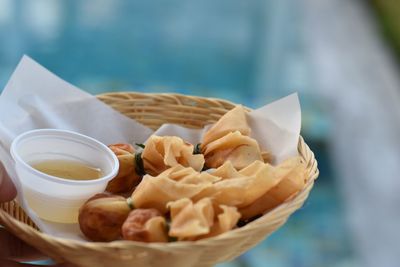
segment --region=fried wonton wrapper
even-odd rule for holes
[[[233,229],[236,225],[240,217],[241,216],[236,207],[232,207],[221,205],[216,209],[214,209],[212,202],[210,198],[204,198],[195,203],[189,199],[182,199],[168,203],[171,213],[171,223],[169,233],[170,236],[179,238],[177,240],[196,240],[215,236]]]
[[[246,111],[241,104],[225,114],[204,134],[201,146],[201,150],[205,158],[205,165],[209,168],[216,168],[222,165],[226,161],[232,161],[233,165],[236,169],[241,169],[252,163],[253,161],[262,160],[265,162],[272,162],[272,155],[266,151],[261,152],[257,141],[250,137],[251,129],[248,124]]]
[[[272,153],[268,151],[262,151],[261,156],[262,154],[262,158],[265,163],[272,163],[274,161],[274,157]]]
[[[204,235],[210,233],[210,229],[213,224],[214,220],[214,211],[212,203],[209,198],[204,198],[194,204],[191,200],[187,198],[183,198],[173,202],[168,203],[168,208],[170,209],[171,221],[169,232],[169,236],[175,237],[179,240],[189,240],[201,235]]]
[[[142,155],[144,169],[146,173],[155,176],[161,173],[170,167],[173,167],[177,165],[181,165],[185,167],[191,167],[195,170],[199,171],[202,170],[204,163],[204,156],[201,154],[193,155],[194,146],[186,142],[181,138],[174,136],[163,136],[163,137],[152,135],[147,141],[144,149]]]
[[[142,181],[135,190],[132,195],[132,198],[135,208],[155,208],[163,214],[167,212],[166,203],[183,198],[193,198],[204,190],[211,187],[213,183],[221,179],[205,172],[200,173],[189,167],[186,168],[180,165],[177,165],[169,169],[154,177],[150,175],[145,175]]]
[[[211,187],[206,189],[195,198],[199,199],[205,197],[209,197],[213,199],[213,202],[219,205],[235,206],[239,208],[248,206],[280,182],[281,177],[273,175],[273,166],[267,163],[263,163],[262,161],[256,161],[245,168],[239,171],[236,170],[231,162],[227,161],[220,167],[214,171],[213,170],[210,174],[221,178],[222,180],[215,182]]]
[[[235,131],[224,136],[206,145],[202,145],[202,151],[204,155],[205,159],[205,165],[210,168],[217,168],[222,165],[227,161],[231,161],[234,167],[239,170],[247,166],[253,162],[258,160],[262,161],[263,160],[259,146],[256,140],[244,135],[240,131]]]
[[[96,195],[91,198],[80,208],[78,220],[81,231],[86,237],[93,241],[112,241],[120,238],[121,234],[121,227],[130,212],[130,209],[124,197],[119,196],[106,193],[102,193]]]
[[[116,144],[112,145],[109,145],[109,147],[116,155],[119,161],[119,168],[117,176],[110,181],[107,186],[106,191],[113,193],[131,192],[135,185],[137,185],[140,181],[141,177],[136,174],[135,151],[132,145],[126,144]]]
[[[199,237],[198,239],[201,239],[215,236],[223,233],[229,231],[235,227],[241,216],[236,207],[232,207],[224,205],[219,205],[220,213],[216,216],[216,220],[211,228],[209,233],[205,235]]]
[[[234,108],[222,116],[204,135],[202,145],[206,145],[213,141],[214,141],[232,132],[238,131],[244,135],[248,136],[251,130],[247,122],[246,116],[246,112],[243,106],[239,105]]]
[[[262,214],[282,203],[304,188],[307,178],[306,167],[300,157],[294,157],[285,161],[276,167],[274,167],[272,173],[275,178],[280,181],[277,185],[273,187],[251,204],[239,210],[243,219],[249,219],[257,215]]]
[[[122,226],[122,233],[123,239],[128,240],[134,241],[149,242],[167,242],[168,240],[166,221],[159,211],[155,209],[135,209],[129,213],[128,217]]]

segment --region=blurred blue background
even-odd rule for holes
[[[297,91],[301,98],[303,117],[302,134],[317,156],[321,174],[306,204],[283,227],[262,243],[234,261],[219,265],[224,267],[289,266],[305,267],[330,266],[344,267],[363,266],[368,262],[368,249],[361,246],[365,232],[357,232],[361,215],[354,218],[355,201],[349,195],[349,189],[368,183],[362,180],[356,185],[347,184],[347,180],[357,177],[354,168],[366,165],[359,161],[357,166],[347,163],[357,157],[347,151],[362,152],[352,138],[363,132],[362,127],[369,124],[368,120],[354,132],[353,123],[366,117],[349,118],[349,114],[365,111],[362,100],[372,92],[367,90],[374,83],[388,89],[381,94],[397,101],[398,71],[391,49],[381,33],[379,20],[374,11],[376,7],[367,1],[321,0],[252,0],[192,1],[172,0],[168,1],[76,0],[53,1],[49,0],[0,0],[0,88],[3,88],[22,55],[27,54],[59,76],[82,89],[94,94],[113,91],[170,92],[222,98],[255,108]],[[381,111],[380,106],[367,102],[368,112]],[[388,124],[394,122],[384,114]],[[386,97],[379,103],[388,104]]]

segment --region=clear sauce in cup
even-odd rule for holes
[[[46,160],[48,161],[43,161],[35,163],[30,164],[33,168],[41,172],[64,179],[77,180],[90,180],[97,179],[102,177],[102,171],[100,168],[81,163],[82,162],[67,160]]]
[[[119,165],[117,157],[107,146],[92,138],[75,132],[53,129],[41,129],[23,133],[14,140],[11,147],[11,154],[15,161],[17,174],[22,186],[23,195],[31,209],[42,219],[60,223],[77,223],[79,209],[86,200],[96,194],[104,191],[109,181],[117,175]]]

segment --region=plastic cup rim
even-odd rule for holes
[[[89,185],[98,184],[109,181],[117,175],[119,168],[119,162],[117,156],[105,145],[99,141],[91,137],[75,132],[67,130],[55,129],[37,129],[33,130],[27,131],[18,136],[14,139],[11,145],[10,152],[15,162],[29,172],[48,181],[60,184],[73,185]],[[40,136],[40,134],[47,135],[52,135],[56,137],[64,134],[68,136],[83,139],[79,141],[87,141],[84,143],[90,143],[94,145],[102,150],[109,155],[112,160],[113,166],[112,170],[108,173],[97,179],[89,180],[74,180],[66,179],[46,174],[35,169],[21,158],[17,151],[18,145],[23,139],[31,135],[36,136]]]

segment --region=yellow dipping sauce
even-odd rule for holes
[[[32,167],[39,171],[49,175],[54,176],[65,179],[74,180],[92,180],[100,178],[103,174],[101,169],[81,163],[81,162],[66,160],[48,160],[38,163],[32,164]]]

